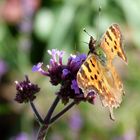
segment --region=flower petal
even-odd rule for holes
[[[33,72],[36,72],[37,71],[41,73],[42,75],[49,76],[49,73],[45,71],[41,68],[43,64],[44,63],[39,62],[38,64],[33,66],[32,69]]]
[[[75,94],[80,94],[80,91],[76,80],[74,79],[73,81],[72,79],[71,90],[72,88],[75,92]]]
[[[38,64],[33,66],[32,69],[33,72],[38,71],[39,71],[43,68],[41,68],[43,64],[44,63],[39,62]]]
[[[62,78],[64,78],[71,72],[67,69],[63,69],[62,74]]]

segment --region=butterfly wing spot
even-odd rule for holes
[[[94,77],[97,81],[97,75],[95,73]]]
[[[111,36],[110,35],[108,30],[106,33],[106,34],[111,41],[113,41]]]
[[[99,79],[98,84],[99,89],[102,89],[102,83]]]
[[[114,47],[115,51],[117,48],[117,46],[115,44]]]
[[[118,51],[117,54],[119,57],[123,57],[121,53]]]
[[[90,75],[91,80],[93,80],[95,79],[91,76]]]
[[[115,39],[114,42],[116,46],[117,44],[116,40]]]
[[[109,27],[109,28],[114,35],[115,36],[116,36],[117,38],[121,36],[118,34],[120,30],[117,24],[113,24],[113,25]]]
[[[110,47],[109,44],[109,43],[105,37],[105,41],[108,47]]]
[[[87,68],[90,73],[91,71],[91,70],[88,62],[85,62],[84,64],[86,68]]]
[[[112,47],[111,50],[112,54],[114,51]]]
[[[100,74],[98,70],[97,71],[98,76]]]
[[[90,61],[93,67],[95,67],[95,65],[90,58]]]

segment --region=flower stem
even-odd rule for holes
[[[30,104],[35,115],[36,116],[38,121],[42,124],[44,123],[44,122],[37,110],[33,102],[31,101],[30,100]]]
[[[49,110],[45,118],[44,119],[45,124],[48,124],[52,115],[53,112],[57,105],[60,100],[59,96],[57,96],[54,101]]]
[[[60,112],[53,117],[52,118],[49,122],[49,124],[53,123],[54,122],[59,118],[70,109],[75,105],[75,102],[74,101],[71,103]]]
[[[40,127],[37,138],[37,140],[45,140],[45,136],[46,132],[48,129],[48,125],[44,125],[46,124],[42,125],[42,127]]]
[[[57,105],[60,100],[59,96],[57,96],[54,101],[49,110],[46,116],[46,118],[45,116],[43,123],[44,121],[44,124],[40,129],[38,133],[38,135],[37,140],[41,140],[45,139],[45,135],[47,131],[49,123],[51,117],[53,112]]]

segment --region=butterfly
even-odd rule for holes
[[[90,35],[89,47],[89,51],[88,55],[86,59],[81,66],[77,74],[77,83],[79,87],[80,87],[84,94],[84,97],[87,97],[89,93],[93,91],[97,94],[98,94],[101,100],[103,106],[108,107],[110,112],[110,117],[113,121],[115,118],[113,113],[113,109],[119,107],[121,102],[122,102],[122,95],[125,93],[123,88],[123,84],[113,64],[113,61],[116,56],[120,57],[123,61],[127,63],[127,58],[123,49],[122,42],[122,35],[119,26],[116,24],[112,24],[107,30],[104,34],[100,41],[98,42],[91,36]]]

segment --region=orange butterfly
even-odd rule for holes
[[[90,37],[89,48],[90,50],[87,58],[83,64],[82,65],[77,74],[77,81],[78,85],[82,90],[84,94],[85,98],[87,96],[89,92],[94,91],[99,94],[103,106],[108,107],[110,111],[110,116],[112,120],[114,120],[113,109],[119,107],[122,100],[122,95],[124,94],[123,85],[121,80],[118,75],[112,62],[116,56],[118,56],[124,61],[127,63],[127,59],[122,46],[122,35],[119,26],[116,24],[112,24],[107,30],[103,36],[100,42],[98,43],[94,40],[92,36]]]

